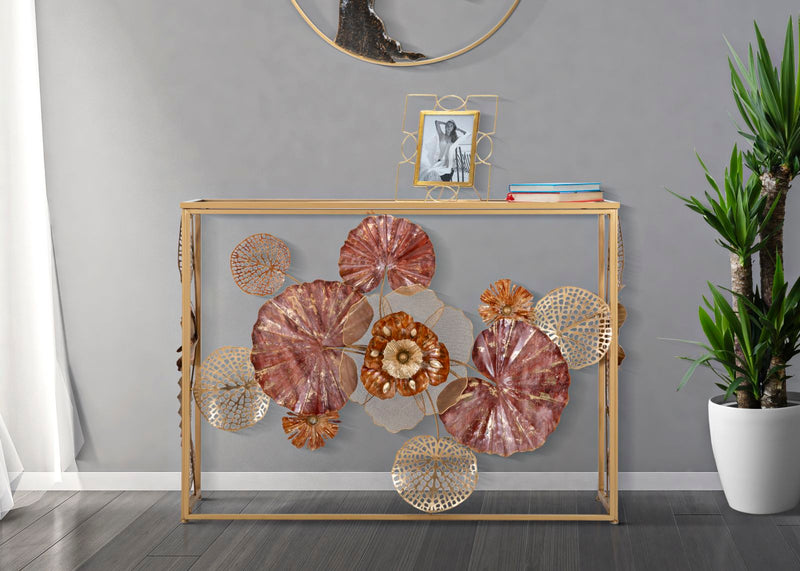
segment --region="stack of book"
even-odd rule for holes
[[[524,183],[509,185],[506,200],[517,202],[547,202],[551,203],[570,202],[603,202],[603,194],[598,183]]]

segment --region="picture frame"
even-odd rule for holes
[[[413,185],[427,187],[443,186],[452,187],[470,187],[474,185],[477,141],[480,118],[480,112],[476,110],[422,110],[420,115]]]

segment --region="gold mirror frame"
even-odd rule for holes
[[[300,6],[297,0],[291,0],[292,4],[303,19],[313,31],[327,43],[339,51],[356,59],[370,63],[390,67],[408,67],[426,65],[441,62],[461,55],[469,51],[483,43],[496,33],[510,17],[520,3],[520,0],[514,0],[511,6],[496,25],[495,25],[484,35],[470,44],[458,50],[444,55],[422,60],[394,62],[385,62],[365,57],[347,50],[336,43],[319,29]]]

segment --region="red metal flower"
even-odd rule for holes
[[[343,347],[356,341],[365,333],[372,319],[373,311],[366,299],[360,292],[342,282],[317,281],[291,286],[262,306],[252,332],[253,346],[251,358],[256,371],[256,379],[265,391],[276,403],[302,415],[317,415],[341,409],[357,385],[358,371],[355,362],[342,351]]]
[[[403,396],[411,396],[421,393],[430,385],[438,385],[447,380],[450,368],[449,353],[432,330],[423,324],[415,321],[411,316],[404,312],[397,312],[386,316],[375,323],[372,329],[373,336],[368,345],[361,373],[362,382],[369,393],[382,399],[394,398],[396,390]]]
[[[558,424],[561,414],[569,399],[568,392],[570,381],[568,366],[559,349],[542,331],[525,322],[502,319],[480,333],[474,344],[472,358],[477,369],[489,379],[469,378],[466,388],[458,401],[441,415],[445,428],[461,443],[478,452],[508,456],[517,452],[534,450],[542,446]]]
[[[417,225],[404,218],[396,218],[390,215],[366,217],[355,229],[351,230],[340,251],[339,271],[343,281],[365,293],[370,292],[380,285],[385,275],[392,290],[403,286],[416,285],[426,287],[430,284],[435,271],[435,256],[433,246],[426,233]]]

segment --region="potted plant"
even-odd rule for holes
[[[735,146],[721,188],[700,160],[713,193],[705,192],[704,199],[679,197],[719,233],[718,243],[729,251],[731,262],[731,303],[719,288],[709,284],[711,295],[699,309],[699,318],[707,343],[697,343],[705,352],[694,359],[679,387],[683,386],[699,366],[710,368],[720,379],[718,386],[726,392],[709,400],[709,424],[714,455],[723,488],[730,507],[748,513],[774,513],[790,509],[800,502],[800,446],[795,435],[800,434],[800,394],[786,392],[788,362],[800,351],[800,279],[791,286],[785,280],[782,261],[785,202],[790,185],[800,169],[800,53],[796,60],[793,23],[790,17],[780,69],[773,66],[766,44],[756,24],[757,49],[751,47],[745,64],[732,48],[730,64],[733,95],[745,125],[738,130],[753,146],[742,154]],[[759,287],[753,284],[752,257],[759,255]],[[744,181],[743,162],[753,173]]]

